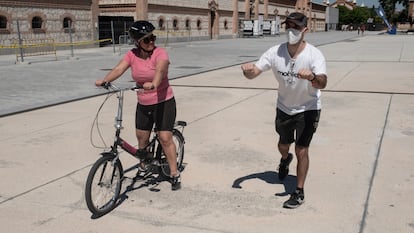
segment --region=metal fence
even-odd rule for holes
[[[16,40],[12,43],[15,45],[16,58],[16,62],[18,62],[20,57],[21,61],[24,61],[24,57],[34,56],[47,55],[53,55],[56,61],[57,60],[56,47],[56,45],[54,39],[31,39],[29,40],[22,40],[20,41]]]
[[[91,30],[96,30],[96,37],[92,38],[93,32],[86,28],[65,29],[64,31],[58,31],[46,30],[40,33],[33,30],[29,30],[25,26],[24,31],[20,32],[17,20],[17,30],[12,34],[8,34],[0,38],[0,55],[5,55],[16,54],[16,59],[23,60],[25,56],[50,55],[56,55],[56,51],[71,49],[73,54],[73,48],[83,48],[101,46],[113,46],[116,52],[115,46],[133,45],[128,35],[128,30],[133,23],[133,17],[118,17],[110,18],[100,18],[97,27]],[[166,20],[150,21],[156,28],[154,32],[157,36],[157,43],[161,46],[168,46],[169,43],[178,42],[187,42],[213,39],[209,22],[206,18],[201,21],[188,21],[180,22],[176,20]],[[233,37],[231,28],[226,25],[231,25],[231,21],[225,24],[220,22],[219,32],[216,39],[229,38]]]
[[[166,45],[171,42],[184,42],[200,40],[206,40],[211,39],[211,29],[210,31],[208,22],[194,22],[186,21],[181,23],[173,20],[168,20],[162,21],[158,21],[149,21],[154,25],[155,29],[154,33],[157,37],[157,42]],[[117,16],[117,20],[105,21],[100,21],[99,26],[99,39],[110,38],[117,44],[129,44],[133,43],[129,39],[128,34],[128,30],[133,23],[133,19],[126,17],[121,18]],[[226,37],[230,38],[232,36],[231,29],[224,27],[219,28],[220,34],[219,32],[220,37]]]

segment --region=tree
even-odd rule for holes
[[[352,23],[350,18],[350,14],[351,10],[350,11],[347,7],[339,5],[338,7],[339,17],[339,24],[342,25],[346,25]]]
[[[370,19],[370,12],[368,8],[364,7],[355,7],[351,12],[351,17],[353,22],[356,23],[366,23],[368,19],[369,17]]]
[[[374,16],[372,12],[373,11],[366,7],[356,7],[352,10],[350,10],[344,6],[338,6],[339,16],[339,24],[343,25],[356,24],[366,23],[369,17],[370,18],[374,18]]]
[[[402,19],[405,23],[407,21],[408,13],[409,0],[379,0],[379,2],[382,7],[383,8],[387,19],[389,19],[392,23],[401,22]],[[395,14],[395,12],[397,4],[402,4],[402,5],[404,9],[400,14]],[[404,15],[407,14],[407,16]]]

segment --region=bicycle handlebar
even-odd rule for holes
[[[102,87],[108,90],[111,89],[115,91],[128,90],[134,90],[132,91],[143,89],[143,86],[139,84],[134,85],[136,86],[123,88],[117,86],[110,82],[105,82],[103,83],[102,83],[101,87]]]

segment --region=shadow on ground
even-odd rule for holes
[[[285,189],[285,192],[281,193],[277,193],[274,195],[279,196],[286,196],[295,191],[296,187],[297,179],[296,181],[296,176],[289,175],[282,181],[280,181],[278,177],[278,173],[273,171],[264,171],[266,172],[256,173],[252,174],[238,178],[233,182],[232,188],[242,189],[241,183],[242,183],[247,180],[256,179],[258,179],[270,184],[283,184]]]

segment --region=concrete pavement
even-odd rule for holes
[[[53,61],[56,56],[42,56],[26,57],[23,64],[15,65],[16,59],[15,55],[0,56],[0,80],[2,84],[0,88],[0,117],[71,101],[78,100],[101,94],[101,90],[94,89],[89,85],[97,79],[102,77],[118,63],[125,53],[131,46],[85,49],[75,49],[72,57],[71,51],[57,51],[58,61]],[[285,35],[277,37],[246,38],[206,41],[199,41],[180,43],[160,44],[167,47],[171,60],[169,72],[169,78],[172,79],[223,68],[250,61],[255,60],[269,47],[285,40]],[[358,36],[356,32],[349,32],[333,31],[325,33],[309,33],[308,40],[316,45],[321,45],[354,38]],[[131,78],[128,72],[120,82],[127,83]]]
[[[410,146],[414,140],[414,37],[409,35],[371,35],[334,43],[321,43],[319,47],[327,58],[329,78],[327,88],[323,92],[323,110],[320,124],[311,146],[310,169],[305,189],[307,203],[295,210],[282,209],[282,204],[295,187],[295,161],[291,166],[291,173],[283,183],[278,180],[276,170],[279,158],[276,148],[277,136],[274,130],[274,112],[277,84],[270,71],[255,80],[243,79],[238,65],[225,64],[229,58],[222,61],[224,68],[206,72],[202,71],[190,76],[180,75],[176,66],[171,71],[182,78],[172,80],[178,106],[178,119],[189,123],[184,133],[186,138],[183,179],[183,189],[177,192],[170,191],[170,185],[164,182],[155,187],[141,187],[137,183],[126,194],[128,198],[109,214],[97,219],[92,219],[84,201],[84,183],[91,165],[98,157],[100,150],[91,146],[89,139],[91,124],[98,108],[104,97],[98,96],[0,118],[1,167],[0,222],[5,232],[213,232],[327,232],[358,232],[363,233],[414,232],[414,205],[410,199],[414,190],[414,155]],[[100,115],[101,131],[107,143],[111,142],[113,134],[114,101],[113,97],[105,106]],[[124,111],[124,135],[127,140],[134,141],[133,118],[135,107],[134,93],[127,93]],[[69,60],[65,62],[32,63],[38,67],[51,67],[57,64],[77,63],[75,70],[90,69],[96,71],[105,66]],[[249,39],[246,49],[261,45],[266,39]],[[265,49],[263,44],[259,52],[242,59],[253,60]],[[123,153],[123,163],[130,165],[133,161]],[[206,60],[200,59],[211,66],[221,62]],[[94,143],[100,144],[95,130]],[[211,52],[218,52],[206,41]],[[124,189],[131,183],[128,179],[124,184]],[[202,66],[191,62],[188,66]],[[54,88],[61,88],[58,84],[50,85]]]

